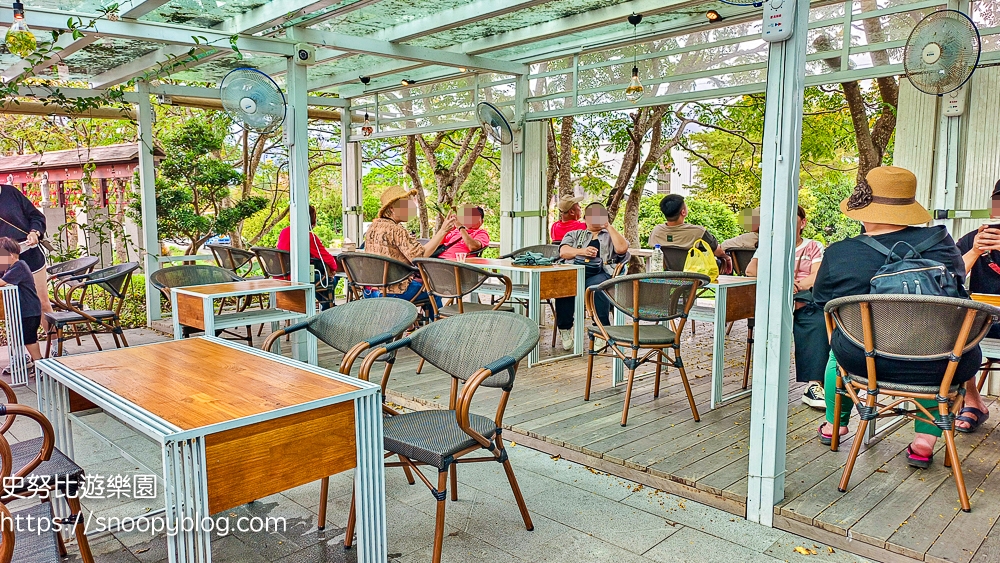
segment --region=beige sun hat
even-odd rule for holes
[[[380,199],[381,205],[377,214],[380,217],[387,208],[391,206],[396,202],[400,200],[415,196],[417,192],[415,189],[407,190],[400,186],[390,186],[381,194]]]
[[[841,202],[840,209],[846,216],[859,221],[903,226],[920,225],[930,222],[932,218],[926,208],[915,200],[917,183],[915,175],[907,169],[893,166],[885,166],[871,169],[866,176],[866,182],[871,191],[869,196],[863,186],[850,197]]]
[[[583,201],[585,198],[581,196],[580,197],[576,197],[568,195],[563,195],[560,199],[557,205],[559,211],[565,213],[571,210],[573,206]]]

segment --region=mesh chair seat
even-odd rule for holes
[[[227,269],[221,267],[208,265],[180,265],[158,270],[150,276],[150,283],[169,297],[170,288],[213,284],[240,281],[244,279]]]
[[[882,390],[899,391],[911,393],[936,394],[940,389],[940,385],[917,385],[895,382],[890,382],[883,380],[878,380],[878,388]],[[867,377],[849,374],[849,378],[853,383],[864,386],[868,384]],[[950,387],[949,392],[954,393],[958,391],[961,386],[957,384]]]
[[[78,483],[83,479],[84,470],[65,455],[58,449],[53,449],[50,459],[41,463],[31,474],[22,481],[11,481],[8,493],[13,494],[20,494],[25,493],[39,485],[47,483],[53,485],[59,485],[60,489],[64,489],[67,482]],[[41,452],[43,438],[39,437],[26,441],[10,444],[13,460],[12,467],[17,468],[25,467]],[[48,477],[48,480],[34,480],[31,476]],[[54,479],[57,475],[59,479]]]
[[[676,336],[674,332],[665,326],[659,325],[639,325],[639,345],[666,345],[673,344]],[[608,335],[616,341],[622,341],[631,342],[634,335],[633,328],[630,324],[626,326],[605,326],[604,328]],[[588,327],[588,333],[600,335],[600,330],[596,327]]]
[[[62,561],[55,534],[51,532],[37,532],[33,530],[27,530],[16,535],[13,552],[12,561],[19,563],[51,563],[55,561]],[[24,521],[28,518],[32,518],[36,521],[53,519],[52,503],[42,503],[16,512],[12,516],[13,522]]]
[[[465,313],[481,311],[491,311],[495,309],[492,305],[473,302],[463,302],[463,310]],[[461,314],[457,305],[449,305],[438,308],[438,315],[446,317]],[[513,307],[509,306],[501,306],[495,310],[510,312],[513,312]]]
[[[453,455],[478,444],[475,440],[463,431],[457,424],[455,410],[426,410],[393,416],[384,419],[384,434],[385,448],[389,451],[401,454],[410,459],[422,462],[442,470],[446,468],[453,460]],[[470,414],[471,428],[491,440],[498,430],[496,424],[488,418],[480,415]]]
[[[89,256],[84,256],[54,264],[46,268],[49,276],[59,277],[72,275],[76,275],[87,272],[95,266],[99,261],[99,257]]]
[[[51,313],[45,313],[44,317],[50,324],[61,325],[83,322],[89,320],[80,314],[73,311],[56,311]],[[87,315],[100,320],[115,318],[116,314],[114,311],[107,310],[86,310]]]

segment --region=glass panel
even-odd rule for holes
[[[171,0],[165,4],[141,17],[140,20],[173,23],[208,28],[213,27],[224,22],[231,17],[245,13],[268,4],[270,0]]]
[[[377,31],[458,7],[472,0],[381,0],[368,6],[309,25],[313,29],[323,30],[360,36],[368,36]]]
[[[905,41],[916,24],[924,17],[935,11],[939,8],[928,8],[926,9],[888,15],[877,18],[869,18],[852,22],[852,29],[851,46],[857,46],[892,41]]]
[[[284,71],[286,61],[285,57],[258,55],[247,53],[243,53],[243,59],[239,59],[233,54],[211,60],[192,68],[172,73],[169,78],[183,81],[206,82],[210,84],[219,84],[227,73],[236,68],[245,67],[250,67],[262,70],[277,69]],[[281,86],[284,82],[284,77],[280,75],[270,76]]]
[[[844,26],[839,24],[809,30],[808,34],[807,53],[811,54],[820,52],[835,51],[841,50],[843,46],[843,32]]]
[[[143,41],[105,38],[97,41],[66,58],[57,68],[60,81],[85,81],[110,69],[130,63],[137,58],[157,50],[161,45]]]

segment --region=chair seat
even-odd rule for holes
[[[463,302],[463,311],[466,313],[470,312],[487,311],[493,310],[493,305],[471,302]],[[457,304],[438,308],[438,315],[445,317],[452,316],[460,314],[459,309]],[[509,306],[502,306],[496,310],[511,312],[513,311],[513,307]]]
[[[78,322],[83,322],[89,320],[78,313],[71,311],[58,311],[50,313],[46,313],[45,318],[51,324],[63,325]],[[87,310],[86,313],[92,317],[99,319],[110,319],[115,317],[115,312],[108,310]]]
[[[428,410],[407,413],[386,418],[384,422],[384,442],[386,450],[443,470],[451,463],[453,455],[477,444],[475,440],[463,431],[456,421],[456,414],[454,410]],[[496,424],[488,418],[470,413],[470,426],[489,440],[497,433]]]
[[[917,385],[879,380],[878,385],[879,389],[883,390],[898,391],[913,393],[933,394],[937,394],[940,389],[940,385]],[[853,383],[866,386],[868,382],[867,377],[849,374],[849,378]],[[958,391],[961,385],[952,385],[949,391],[953,393]]]
[[[675,333],[665,326],[659,325],[639,325],[639,345],[663,345],[672,344],[675,339]],[[631,342],[633,338],[634,333],[632,324],[623,326],[604,326],[605,330],[611,338],[619,342],[624,341]],[[588,333],[600,335],[600,330],[596,327],[588,327]]]
[[[21,485],[8,492],[15,494],[20,494],[28,491],[43,483],[50,483],[64,489],[67,483],[78,483],[83,480],[84,470],[80,466],[66,456],[59,449],[53,449],[52,455],[48,461],[43,461],[23,482],[13,482],[12,485]],[[18,469],[25,466],[35,458],[41,450],[43,438],[39,437],[25,441],[10,444],[13,461],[13,468]],[[46,476],[50,479],[32,479],[31,476]],[[53,478],[58,475],[58,479]]]
[[[55,533],[51,532],[43,533],[38,532],[36,527],[30,531],[26,529],[16,534],[13,553],[12,561],[19,563],[49,563],[62,561],[59,551]],[[36,521],[43,519],[48,520],[53,519],[52,503],[43,503],[24,509],[12,514],[13,522],[26,522],[29,517]]]

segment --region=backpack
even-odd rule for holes
[[[944,240],[948,235],[947,229],[940,229],[915,247],[903,241],[897,241],[890,250],[868,235],[859,236],[860,241],[887,257],[884,265],[879,268],[871,280],[870,294],[917,294],[934,296],[968,298],[968,294],[954,273],[950,272],[942,262],[922,258],[920,254]],[[910,250],[904,255],[897,253],[896,248],[900,245],[906,245]]]

